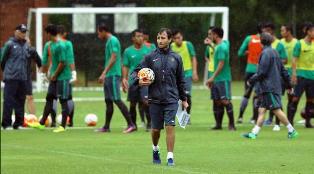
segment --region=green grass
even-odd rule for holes
[[[72,174],[90,173],[95,174],[102,173],[115,174],[180,173],[219,173],[224,174],[263,173],[274,174],[289,173],[294,174],[298,173],[303,174],[313,173],[314,169],[314,141],[313,130],[304,128],[300,125],[295,126],[301,135],[297,140],[287,140],[287,132],[284,126],[280,132],[273,132],[271,126],[264,127],[259,136],[256,140],[249,140],[241,138],[241,134],[250,131],[253,126],[247,122],[251,115],[251,104],[247,109],[245,116],[245,124],[237,126],[238,130],[230,133],[226,128],[227,120],[225,115],[223,131],[212,131],[208,129],[214,125],[211,103],[208,90],[193,90],[193,102],[192,125],[186,129],[176,128],[175,160],[176,166],[171,168],[166,166],[166,153],[165,136],[163,131],[160,141],[162,165],[152,165],[150,134],[140,128],[137,132],[130,134],[122,134],[122,129],[126,124],[116,107],[112,123],[112,133],[106,134],[94,133],[94,129],[68,129],[66,133],[54,134],[50,128],[42,131],[37,130],[1,131],[1,174],[35,174],[39,173],[52,174]],[[104,102],[76,102],[75,126],[84,126],[84,116],[88,113],[98,114],[99,122],[97,126],[101,126],[103,122],[105,109]],[[103,97],[102,92],[74,92],[75,97]],[[238,96],[242,94],[242,83],[236,82],[233,85],[233,95]],[[235,114],[237,118],[240,100],[233,100]],[[37,103],[37,115],[41,115],[43,103]],[[44,98],[44,93],[35,94],[35,98]],[[303,97],[299,109],[303,107],[305,102]],[[301,119],[297,113],[296,120]],[[285,106],[286,99],[282,98]]]

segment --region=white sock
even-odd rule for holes
[[[289,132],[293,132],[295,130],[293,126],[289,123],[286,127],[287,127],[288,131]]]
[[[257,125],[256,124],[252,130],[252,134],[253,132],[256,136],[258,134],[261,128],[262,127],[260,127]]]
[[[156,146],[153,145],[152,148],[153,146],[153,151],[158,151],[159,150],[159,146],[158,145]]]
[[[167,159],[172,158],[173,160],[174,157],[173,152],[168,152],[167,157]]]

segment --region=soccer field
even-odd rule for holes
[[[249,140],[242,138],[241,134],[250,131],[252,126],[249,122],[252,111],[250,102],[244,117],[245,123],[237,126],[237,131],[231,132],[227,130],[226,125],[228,120],[226,114],[224,118],[224,130],[220,131],[209,130],[214,124],[212,109],[212,103],[209,99],[210,94],[207,89],[194,88],[193,92],[192,125],[184,129],[176,127],[175,167],[166,167],[166,149],[164,131],[160,141],[162,165],[152,165],[152,151],[150,134],[140,127],[137,132],[130,134],[123,134],[122,129],[127,125],[116,107],[111,126],[111,133],[95,133],[93,128],[85,127],[84,116],[88,113],[95,113],[98,117],[98,128],[104,123],[104,102],[99,100],[91,101],[76,101],[75,128],[69,129],[65,132],[57,134],[53,133],[51,129],[39,130],[28,129],[16,131],[1,131],[1,174],[35,174],[39,173],[52,174],[74,174],[87,173],[96,174],[100,173],[117,174],[180,173],[196,174],[207,173],[235,174],[252,173],[260,174],[264,173],[273,174],[292,173],[307,174],[314,173],[314,129],[306,129],[301,125],[295,124],[300,135],[298,139],[288,140],[286,128],[282,126],[280,132],[272,132],[272,126],[265,126],[256,140]],[[74,92],[74,97],[86,98],[90,97],[102,99],[103,92]],[[241,96],[243,92],[243,82],[233,82],[232,87],[232,96]],[[237,118],[239,110],[240,101],[237,97],[233,101],[235,116]],[[305,100],[303,96],[295,120],[300,121],[300,111],[304,106]],[[41,115],[44,103],[39,101],[37,105],[37,116]],[[36,93],[35,98],[44,100],[45,93]],[[285,108],[287,102],[284,96],[283,101]],[[138,126],[140,124],[138,115]]]

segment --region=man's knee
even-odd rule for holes
[[[26,98],[27,101],[29,102],[34,100],[34,97],[31,95],[27,95]]]

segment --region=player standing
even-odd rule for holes
[[[215,44],[216,44],[214,56],[214,72],[212,76],[208,79],[206,83],[209,88],[211,88],[212,97],[215,103],[214,111],[217,115],[217,120],[218,124],[212,129],[222,129],[222,124],[224,109],[226,106],[227,114],[229,119],[229,123],[228,128],[232,131],[236,130],[234,123],[233,106],[231,100],[231,73],[229,61],[229,56],[230,58],[229,51],[230,47],[228,41],[224,41],[222,40],[224,32],[222,28],[216,27],[211,30],[212,32],[212,37]]]
[[[102,40],[106,40],[105,51],[105,58],[104,69],[98,80],[104,85],[105,100],[106,106],[106,116],[105,125],[101,128],[96,131],[101,132],[110,132],[110,124],[114,110],[113,105],[114,103],[118,106],[127,123],[127,128],[122,132],[127,133],[133,132],[136,128],[132,121],[127,108],[123,101],[121,100],[120,91],[121,73],[122,69],[121,64],[121,47],[118,38],[111,34],[108,28],[105,24],[98,25],[98,38]]]
[[[143,43],[143,34],[141,30],[137,29],[133,31],[132,30],[131,36],[132,34],[132,40],[133,44],[132,45],[125,49],[123,56],[123,71],[122,69],[123,75],[122,84],[124,92],[128,91],[128,99],[130,102],[130,107],[129,111],[133,122],[137,129],[136,120],[136,104],[138,103],[140,108],[143,109],[146,115],[147,122],[146,129],[149,130],[151,125],[151,121],[149,113],[148,100],[148,88],[146,87],[141,87],[138,85],[133,84],[129,86],[129,76],[138,65],[144,58],[144,56],[150,53],[150,51]]]

